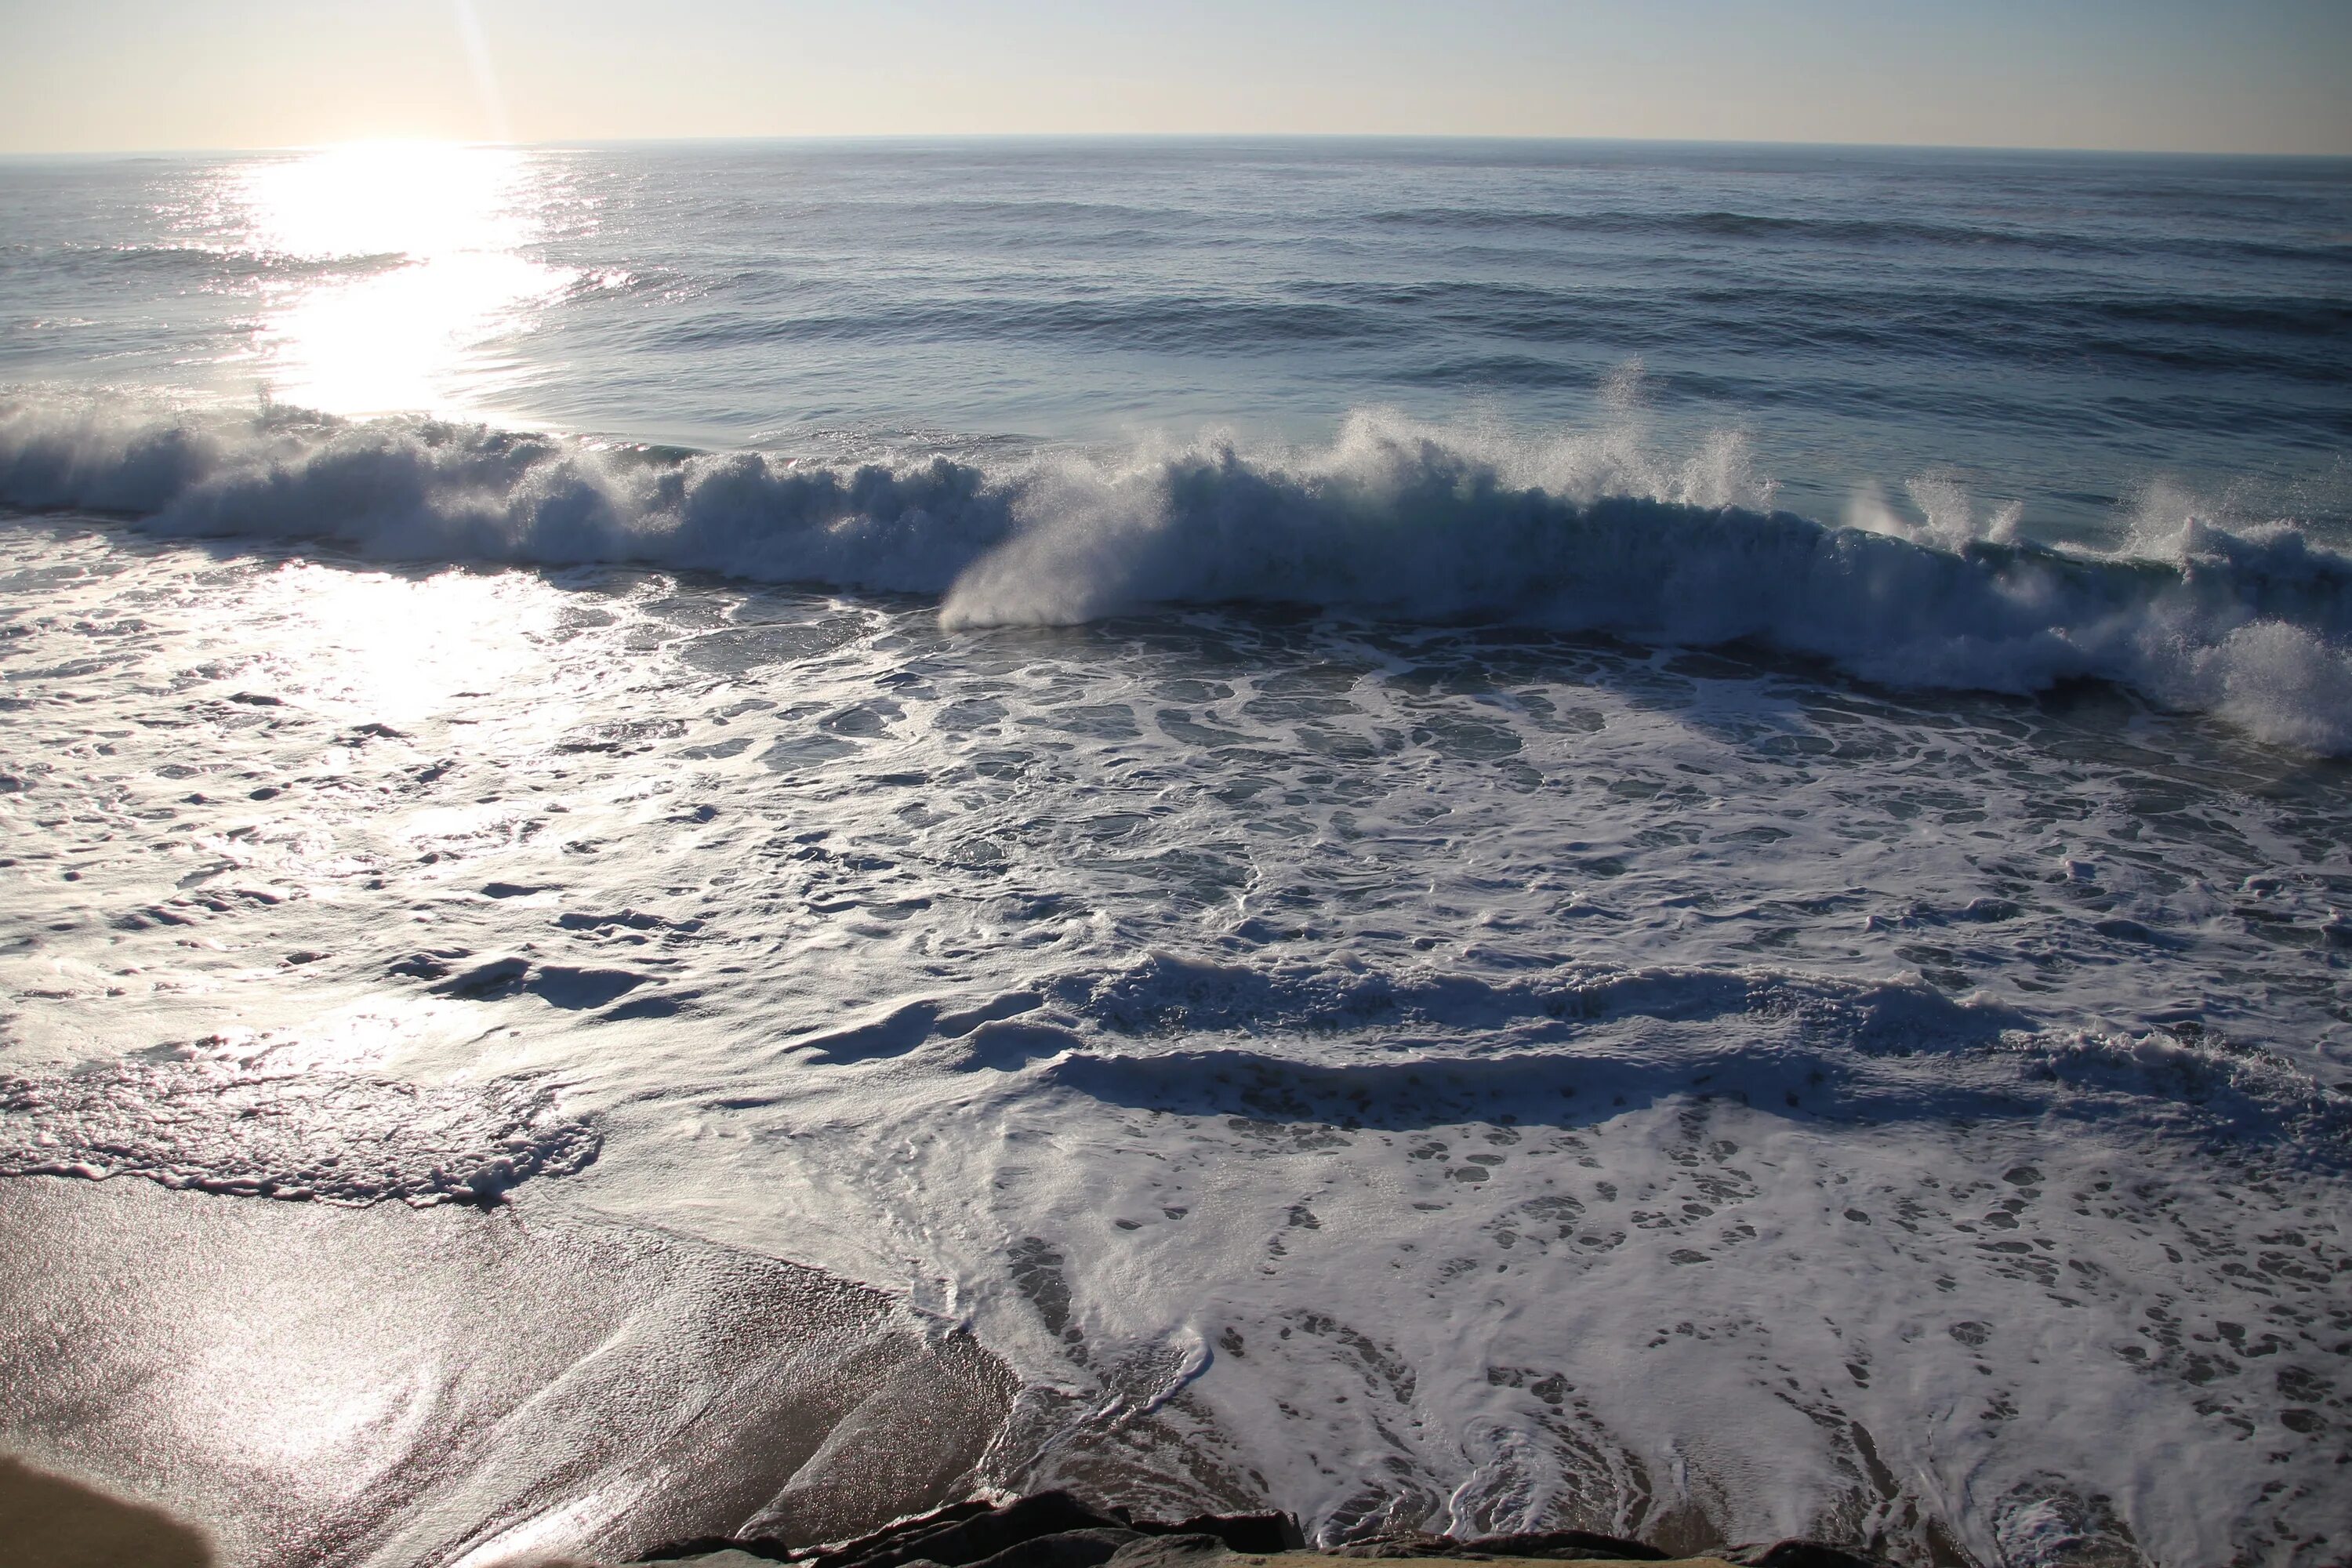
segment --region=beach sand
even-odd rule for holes
[[[143,1180],[0,1179],[0,1446],[42,1469],[160,1509],[208,1531],[221,1565],[487,1563],[537,1552],[626,1559],[666,1542],[746,1527],[794,1542],[838,1538],[965,1495],[1015,1392],[1011,1375],[967,1336],[913,1316],[890,1297],[803,1268],[597,1218],[532,1197],[500,1209],[342,1207],[172,1191]],[[46,1513],[48,1480],[17,1468],[6,1502]]]

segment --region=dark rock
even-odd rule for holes
[[[1127,1521],[1094,1510],[1066,1491],[1049,1491],[1020,1499],[1012,1504],[927,1526],[919,1522],[866,1545],[820,1552],[803,1559],[814,1568],[892,1568],[921,1559],[952,1568],[976,1564],[1018,1544],[1049,1535],[1092,1530],[1127,1530]]]
[[[1221,1555],[1229,1549],[1226,1542],[1213,1534],[1186,1532],[1142,1536],[1122,1548],[1111,1561],[1111,1568],[1198,1568],[1203,1560]]]
[[[1753,1543],[1732,1548],[1717,1554],[1742,1568],[1885,1568],[1879,1561],[1822,1542],[1790,1538],[1773,1543]]]
[[[1252,1554],[1267,1554],[1305,1548],[1306,1541],[1297,1518],[1286,1512],[1272,1511],[1248,1514],[1196,1516],[1171,1524],[1149,1521],[1135,1521],[1131,1527],[1141,1533],[1180,1539],[1207,1536],[1232,1552]]]
[[[994,1504],[972,1499],[893,1523],[866,1535],[818,1549],[793,1549],[772,1538],[710,1536],[673,1542],[645,1553],[641,1560],[648,1563],[672,1561],[732,1550],[770,1561],[802,1562],[827,1565],[850,1562],[898,1541],[993,1511]]]
[[[670,1542],[647,1552],[635,1561],[641,1563],[655,1563],[704,1558],[726,1552],[738,1552],[765,1561],[787,1562],[792,1560],[787,1552],[764,1540],[743,1540],[724,1536],[705,1536]]]
[[[840,1559],[853,1559],[910,1532],[924,1531],[995,1510],[996,1506],[982,1500],[970,1500],[892,1523],[868,1534],[800,1555]]]
[[[1333,1548],[1330,1555],[1351,1558],[1389,1559],[1450,1556],[1467,1550],[1464,1543],[1449,1537],[1416,1531],[1385,1531]]]
[[[974,1564],[972,1568],[1099,1568],[1126,1546],[1152,1539],[1132,1531],[1114,1527],[1078,1530],[1041,1536],[1016,1543]]]
[[[1636,1541],[1582,1531],[1554,1531],[1478,1538],[1460,1542],[1457,1549],[1464,1553],[1563,1561],[1666,1561],[1672,1553]]]
[[[1066,1492],[1049,1490],[997,1508],[978,1500],[956,1504],[845,1542],[811,1549],[792,1549],[771,1538],[709,1538],[673,1544],[646,1556],[647,1562],[674,1560],[729,1549],[806,1568],[1098,1568],[1118,1553],[1165,1543],[1172,1550],[1163,1562],[1169,1565],[1204,1548],[1175,1546],[1178,1542],[1206,1541],[1208,1549],[1269,1553],[1305,1545],[1297,1519],[1282,1513],[1200,1517],[1172,1523],[1129,1519],[1122,1509],[1097,1510]]]
[[[1387,1531],[1333,1549],[1332,1555],[1353,1558],[1393,1559],[1475,1556],[1564,1561],[1667,1561],[1673,1554],[1639,1542],[1581,1531],[1555,1531],[1464,1539],[1417,1531]]]

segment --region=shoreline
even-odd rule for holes
[[[532,1190],[496,1205],[332,1205],[47,1174],[0,1179],[0,1247],[21,1264],[0,1279],[0,1510],[47,1531],[42,1568],[98,1568],[134,1560],[153,1568],[591,1568],[640,1562],[899,1568],[877,1544],[953,1521],[1076,1510],[1104,1528],[1195,1542],[1160,1568],[1329,1568],[1328,1560],[1396,1556],[1444,1562],[1561,1554],[1396,1531],[1345,1545],[1313,1548],[1289,1514],[1206,1513],[1168,1526],[1053,1490],[1006,1502],[1005,1483],[1061,1485],[1165,1511],[1189,1489],[1213,1508],[1265,1507],[1199,1479],[1188,1489],[1138,1470],[1112,1433],[1043,1466],[1018,1461],[1039,1419],[1007,1366],[964,1331],[919,1318],[891,1295],[813,1268],[580,1210]],[[1591,1536],[1623,1550],[1574,1552],[1575,1561],[1747,1562],[1697,1521],[1666,1513],[1642,1541]],[[1034,1521],[1013,1527],[1000,1568],[1102,1568],[1099,1541],[1037,1545]],[[1870,1560],[1824,1547],[1818,1568],[1873,1568]],[[1197,1541],[1202,1527],[1221,1532],[1223,1556]]]
[[[203,1527],[238,1568],[491,1563],[550,1549],[625,1559],[668,1542],[746,1530],[807,1542],[846,1537],[964,1497],[1017,1392],[1009,1371],[965,1333],[920,1321],[887,1295],[799,1267],[520,1197],[497,1209],[266,1203],[123,1181],[21,1176],[0,1182],[0,1249],[16,1262],[0,1279],[0,1452]]]
[[[496,1568],[651,1568],[673,1563],[698,1568],[751,1568],[776,1562],[800,1568],[1346,1568],[1370,1560],[1412,1560],[1429,1568],[1530,1560],[1620,1565],[1656,1563],[1670,1568],[1888,1568],[1879,1559],[1819,1540],[1786,1539],[1691,1552],[1668,1550],[1641,1540],[1569,1529],[1464,1538],[1411,1530],[1386,1531],[1341,1545],[1308,1543],[1295,1515],[1276,1510],[1154,1521],[1118,1505],[1091,1503],[1068,1491],[1051,1490],[1003,1500],[979,1497],[891,1522],[859,1537],[806,1547],[750,1534],[708,1537],[654,1549],[637,1563],[619,1565],[563,1552],[470,1552],[459,1561]],[[0,1521],[10,1525],[11,1563],[33,1568],[220,1568],[204,1531],[160,1509],[131,1501],[0,1454]]]

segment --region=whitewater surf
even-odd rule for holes
[[[2340,1553],[2352,1104],[2352,612],[2342,275],[2352,180],[2337,164],[1980,154],[1412,143],[439,149],[395,181],[344,153],[0,168],[12,223],[0,284],[0,1173],[168,1185],[174,1202],[406,1210],[452,1258],[535,1225],[667,1279],[617,1365],[656,1367],[628,1418],[682,1432],[734,1376],[726,1280],[832,1275],[892,1364],[981,1368],[948,1447],[981,1486],[1116,1485],[1160,1514],[1289,1509],[1326,1544],[1398,1526],[1476,1534],[1570,1526],[1687,1544],[1820,1534],[1909,1563],[2325,1562]],[[233,1441],[194,1393],[173,1417],[261,1476],[299,1477],[448,1407],[387,1375],[359,1415]],[[620,1540],[638,1471],[583,1457],[530,1539],[549,1550]]]

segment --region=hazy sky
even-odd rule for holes
[[[733,0],[0,0],[0,152],[251,147],[388,137],[565,139],[761,135],[1002,132],[1420,132],[2352,153],[2352,0],[2242,0],[2234,6],[2167,0],[1656,0],[1648,4],[1468,0],[1412,5],[1380,0],[868,0],[852,5]]]

